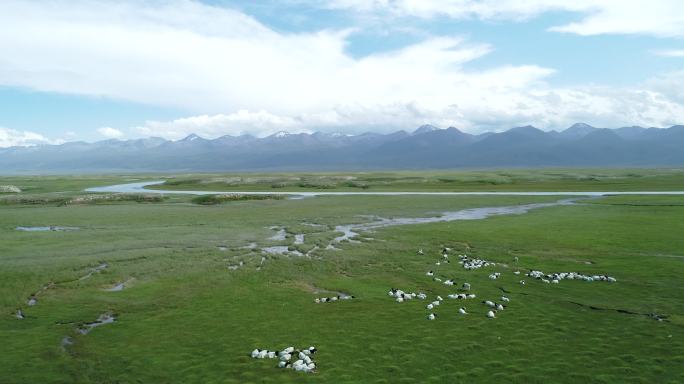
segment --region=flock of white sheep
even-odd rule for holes
[[[327,297],[315,298],[314,301],[316,304],[323,303],[329,303],[336,302],[342,300],[350,300],[355,298],[355,296],[351,295],[336,295],[338,296]]]
[[[279,352],[266,350],[256,349],[252,352],[251,356],[258,359],[269,358],[279,358],[278,368],[289,368],[303,372],[314,372],[316,365],[311,356],[317,351],[313,346],[303,350],[297,350],[293,347],[289,347]],[[605,275],[586,275],[575,272],[567,272],[547,274],[537,270],[531,270],[526,276],[548,283],[556,284],[563,279],[573,280],[617,282],[616,278]],[[428,295],[422,292],[414,292],[406,291],[396,288],[392,288],[386,293],[398,303],[402,303],[413,300],[428,300]],[[486,300],[480,301],[485,307],[485,317],[492,319],[496,318],[498,313],[505,310],[511,298],[505,296],[501,296],[499,301]],[[458,255],[459,262],[467,271],[496,265],[496,263],[482,259],[472,258],[466,255]],[[461,300],[476,299],[476,294],[471,292],[471,283],[464,282],[458,290],[461,292],[450,293],[446,297],[453,300]],[[426,308],[429,312],[427,316],[427,320],[434,320],[439,316],[435,312],[445,301],[443,297],[437,295],[434,300],[426,304]],[[315,298],[314,303],[328,303],[351,299],[355,296],[345,295]],[[434,270],[429,270],[426,275],[436,281],[452,287],[456,285],[456,281],[452,279],[443,280],[435,274]],[[441,253],[442,258],[435,263],[436,266],[449,263],[449,256],[450,248],[444,248]],[[502,277],[501,272],[494,272],[488,275],[491,280],[496,280]],[[468,315],[467,307],[460,307],[458,311],[459,315]],[[521,271],[515,270],[514,275],[520,275]],[[420,249],[417,254],[424,255],[424,251]],[[520,280],[520,284],[525,284],[525,280]],[[517,263],[518,259],[516,256],[513,260]],[[297,360],[291,362],[292,358]]]
[[[277,358],[279,360],[278,367],[293,369],[296,371],[309,373],[315,371],[316,367],[313,356],[318,350],[313,346],[300,350],[295,349],[292,345],[280,351],[261,349],[254,349],[251,354],[251,357],[257,359],[273,359]],[[291,361],[297,359],[293,362]]]
[[[571,280],[580,280],[589,282],[598,281],[603,281],[613,283],[617,281],[615,278],[607,275],[585,275],[580,273],[574,272],[565,272],[549,274],[545,274],[541,271],[536,270],[532,270],[525,275],[537,279],[538,279],[545,283],[551,283],[558,284],[562,280],[566,279]]]
[[[576,272],[566,272],[547,274],[537,270],[532,270],[524,275],[551,284],[557,284],[562,280],[566,279],[571,280],[616,282],[616,278],[606,275],[586,275]],[[496,266],[495,262],[477,258],[472,258],[463,254],[458,254],[459,262],[465,270],[475,270],[483,267]],[[487,307],[486,318],[496,318],[498,312],[503,311],[511,300],[507,296],[501,296],[500,301],[496,302],[489,300],[483,300],[482,303]],[[427,299],[427,295],[423,293],[407,293],[398,289],[392,288],[387,294],[400,303],[413,298]],[[460,290],[465,292],[452,293],[446,296],[451,299],[472,299],[476,297],[474,293],[469,293],[471,286],[468,282],[463,284]],[[430,311],[426,319],[433,320],[437,318],[437,313],[431,312],[441,305],[443,301],[442,296],[437,296],[435,300],[426,305],[426,309]],[[456,286],[455,279],[448,279],[444,280],[436,275],[435,270],[428,270],[425,275],[429,277],[432,277],[433,281],[440,282],[448,286]],[[450,248],[444,248],[441,252],[442,258],[435,263],[436,266],[449,263],[449,256]],[[488,277],[492,280],[496,280],[502,277],[501,272],[492,272]],[[465,307],[461,307],[458,312],[462,315],[468,314]],[[425,255],[424,249],[418,249],[418,255]],[[513,272],[516,275],[520,275],[521,271],[517,270]],[[525,280],[519,280],[520,284],[525,285]],[[518,263],[518,258],[514,257],[514,262]]]

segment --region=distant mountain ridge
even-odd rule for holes
[[[371,133],[348,135],[317,132],[292,134],[283,131],[260,139],[251,135],[235,136],[224,136],[214,139],[206,139],[194,134],[177,141],[171,141],[156,137],[130,140],[106,140],[93,143],[71,142],[60,145],[0,148],[0,174],[22,173],[121,172],[303,170],[423,169],[434,168],[501,167],[648,166],[684,166],[684,125],[678,125],[667,128],[626,127],[614,129],[597,128],[583,123],[577,123],[562,131],[543,131],[531,126],[515,127],[503,132],[472,135],[452,127],[440,129],[431,125],[423,125],[410,133],[399,131],[387,134]]]

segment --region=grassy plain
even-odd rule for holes
[[[416,191],[581,191],[656,191],[681,189],[684,184],[684,169],[537,169],[533,170],[505,169],[504,170],[454,171],[353,172],[341,173],[314,173],[308,174],[294,173],[266,174],[252,173],[223,175],[211,174],[170,175],[163,177],[165,184],[153,186],[152,189],[169,190],[238,191]]]
[[[303,252],[328,244],[336,235],[334,225],[368,221],[363,215],[418,217],[467,208],[554,201],[555,197],[454,196],[336,196],[301,199],[231,201],[212,206],[193,205],[191,196],[174,196],[160,201],[116,201],[70,205],[52,203],[0,205],[0,383],[275,383],[520,382],[679,383],[684,379],[684,196],[618,196],[589,200],[577,205],[544,208],[524,214],[478,220],[391,227],[368,234],[373,240],[336,245],[342,250],[314,251],[312,258],[269,255],[243,246],[288,245]],[[472,301],[448,301],[438,308],[436,321],[426,321],[425,301],[397,304],[385,294],[390,287],[444,296],[457,290],[424,276],[429,268],[460,283],[468,281],[479,298]],[[85,187],[127,182],[140,177],[95,176],[79,178],[0,178],[0,183],[34,188],[25,195],[79,197]],[[317,373],[307,374],[275,368],[275,360],[252,360],[248,355],[253,348],[281,348],[317,345]],[[566,281],[551,285],[511,273],[518,268],[558,272],[606,273],[617,278],[617,283]],[[679,171],[641,171],[643,175],[619,179],[623,188],[683,190]],[[501,264],[467,272],[456,263],[434,266],[444,245]],[[330,304],[313,304],[316,288],[352,293],[358,299]],[[483,299],[498,300],[504,289],[512,302],[496,319],[486,319]],[[83,336],[75,328],[109,311],[118,319]],[[19,232],[14,227],[49,225],[81,228],[77,231]],[[29,308],[25,300],[50,281],[56,285],[37,294],[38,304]],[[284,241],[270,240],[273,225],[285,227],[287,235]],[[78,279],[105,261],[110,267],[85,279]],[[104,291],[121,282],[127,283],[123,292]],[[293,236],[304,232],[304,244],[293,245]],[[486,277],[495,270],[503,274],[498,281]],[[13,316],[19,307],[26,313],[22,321]],[[465,305],[470,315],[458,316],[457,309]],[[61,346],[64,336],[73,338],[73,345]],[[666,316],[665,322],[652,319],[652,313]],[[596,189],[610,189],[601,180]],[[633,172],[610,170],[611,175]],[[237,271],[227,268],[244,262]]]

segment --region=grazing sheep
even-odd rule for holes
[[[254,349],[251,354],[251,357],[254,358],[258,358],[260,351],[259,349]]]
[[[426,309],[431,310],[434,308],[433,304],[428,304],[426,307]]]
[[[444,285],[453,286],[454,284],[454,283],[453,279],[448,279],[450,280],[446,280],[444,283]]]
[[[436,300],[437,301],[433,301],[431,304],[434,306],[438,306],[440,305],[440,301]]]
[[[525,285],[526,284],[525,280],[521,280],[518,282],[522,285]]]
[[[501,304],[497,304],[496,307],[497,310],[500,311],[504,310],[504,306]]]
[[[502,296],[501,299],[504,302],[510,302],[510,299],[507,297],[506,296]]]
[[[436,318],[436,314],[432,313],[430,313],[427,317],[428,320],[434,320]]]
[[[515,271],[513,272],[515,275],[519,275],[520,273],[520,271]]]
[[[472,259],[465,255],[459,255],[460,260],[458,264],[462,264],[464,269],[469,270],[480,269],[478,268],[486,267],[492,265],[496,265],[496,263],[491,262],[481,259]]]
[[[467,314],[466,309],[465,311],[465,307],[461,307],[460,309],[459,307],[459,313],[463,315]]]
[[[422,248],[418,250],[418,255],[424,255],[424,252]]]
[[[484,300],[486,301],[481,302],[488,306],[493,308],[494,306],[495,308],[495,303],[489,300]]]
[[[438,295],[437,298],[437,300],[442,301],[443,301],[443,298],[442,297]]]
[[[425,274],[428,276],[433,276],[434,274],[432,270],[429,271]]]
[[[424,293],[420,293],[416,296],[420,299],[423,300],[427,298],[427,297]]]
[[[396,302],[400,303],[404,302],[404,298],[402,297],[398,297],[397,299],[396,297]]]
[[[616,282],[616,278],[605,275],[596,275],[590,276],[575,272],[565,272],[549,274],[545,274],[541,271],[536,270],[532,270],[525,275],[532,277],[536,279],[547,280],[551,280],[550,283],[558,284],[561,280],[565,279],[574,280],[581,280],[589,282],[598,281]]]
[[[471,289],[471,285],[468,283],[463,283],[462,288],[464,290],[469,290]]]
[[[474,294],[469,294],[468,293],[467,298],[472,299],[476,298],[476,295]]]
[[[490,310],[490,311],[487,312],[487,317],[490,318],[495,318],[495,311]]]

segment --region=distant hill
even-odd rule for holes
[[[159,171],[336,170],[391,169],[427,169],[477,167],[606,166],[684,166],[684,126],[679,125],[668,128],[627,127],[615,129],[604,129],[578,123],[562,131],[543,131],[531,126],[517,127],[500,133],[489,132],[477,135],[468,134],[452,127],[443,130],[430,125],[423,125],[411,133],[400,131],[388,134],[368,133],[357,135],[328,134],[322,132],[293,134],[281,132],[262,138],[251,136],[225,136],[210,140],[193,134],[181,140],[173,141],[157,138],[130,140],[109,140],[92,143],[74,142],[58,145],[0,148],[0,173],[43,173]]]

